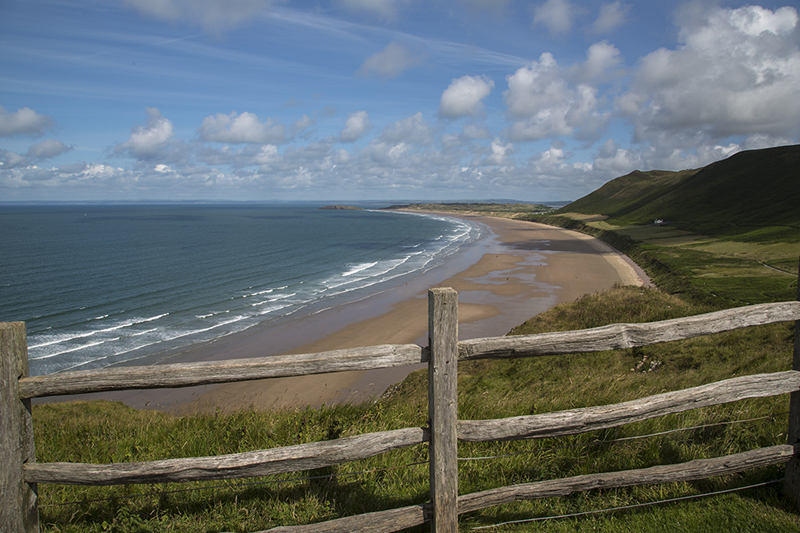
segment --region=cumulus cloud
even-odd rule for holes
[[[26,158],[14,152],[0,149],[0,170],[6,170],[25,166],[29,163]]]
[[[0,104],[0,137],[6,137],[23,135],[30,136],[38,136],[42,134],[53,127],[54,121],[50,116],[44,114],[40,114],[27,107],[22,108],[13,113],[8,112]]]
[[[159,109],[154,107],[145,109],[148,118],[145,125],[134,127],[128,140],[124,143],[117,145],[113,151],[118,154],[127,153],[137,158],[144,159],[150,159],[160,154],[162,150],[170,141],[173,135],[173,125],[171,121],[163,117]]]
[[[463,124],[461,136],[466,139],[487,139],[491,137],[490,131],[485,125],[481,124],[467,123]]]
[[[490,145],[491,153],[483,160],[483,164],[488,165],[505,165],[508,161],[508,157],[514,153],[513,147],[513,143],[504,144],[499,138],[495,138]]]
[[[600,110],[597,97],[597,89],[585,84],[571,85],[566,79],[564,73],[550,53],[543,53],[538,60],[517,70],[514,74],[507,77],[508,87],[503,96],[508,110],[508,114],[513,121],[508,130],[508,136],[511,140],[524,141],[536,140],[553,137],[570,136],[587,139],[597,134],[608,119],[608,113]]]
[[[563,34],[568,32],[571,28],[574,22],[576,11],[573,5],[567,0],[547,0],[547,1],[534,7],[534,13],[533,26],[534,28],[540,25],[544,26],[553,34]]]
[[[304,114],[294,122],[291,129],[293,134],[301,132],[308,129],[316,123],[316,119],[307,115],[308,114]]]
[[[440,100],[439,112],[441,116],[452,119],[463,116],[480,114],[482,107],[482,100],[489,95],[494,86],[494,82],[486,76],[464,76],[453,80],[449,86],[443,93]]]
[[[619,50],[613,45],[606,41],[602,41],[597,43],[592,44],[586,52],[587,60],[583,63],[575,65],[568,70],[569,74],[579,83],[584,83],[599,82],[611,77],[615,69],[619,66],[622,61]]]
[[[599,15],[592,27],[593,33],[609,33],[615,30],[627,22],[627,18],[631,7],[629,4],[624,4],[618,0],[611,3],[602,4]]]
[[[228,143],[236,144],[241,143],[266,144],[280,144],[286,141],[286,130],[285,126],[269,118],[262,123],[256,114],[245,112],[238,114],[235,110],[227,115],[220,113],[205,118],[198,131],[200,138],[205,141]]]
[[[184,21],[201,26],[205,29],[215,32],[229,29],[267,9],[271,4],[272,0],[125,0],[126,3],[134,8],[142,14],[156,19],[172,22]]]
[[[380,51],[367,58],[356,73],[357,76],[372,77],[376,77],[384,79],[390,79],[395,78],[407,70],[423,62],[426,56],[413,54],[405,46],[400,43],[393,41]]]
[[[642,160],[640,154],[630,149],[623,148],[612,139],[609,139],[601,145],[594,159],[593,165],[596,170],[602,172],[610,176],[621,176],[629,173],[642,165]]]
[[[354,142],[363,136],[370,130],[372,126],[366,111],[358,111],[349,115],[345,123],[345,128],[339,133],[339,140],[342,142]]]
[[[30,147],[27,154],[30,157],[38,159],[43,159],[52,158],[62,154],[73,149],[73,147],[65,145],[63,142],[53,139],[48,139]]]
[[[434,133],[425,120],[421,112],[418,112],[412,116],[405,119],[399,120],[387,126],[379,137],[379,141],[395,144],[403,142],[426,145],[431,143],[433,140]]]
[[[795,138],[800,131],[800,47],[797,40],[798,14],[794,7],[784,7],[774,11],[757,6],[747,6],[736,9],[711,8],[699,18],[685,19],[679,33],[682,45],[674,50],[662,48],[650,53],[641,60],[632,89],[618,99],[619,109],[630,117],[635,127],[635,140],[641,142],[691,145],[698,142],[710,146],[729,136],[761,134],[775,138]]]
[[[541,186],[559,187],[563,190],[579,190],[586,187],[586,182],[595,179],[595,175],[592,163],[576,161],[570,162],[573,157],[572,153],[566,149],[562,141],[554,141],[548,150],[533,155],[529,161],[526,171],[536,177],[537,183]]]
[[[409,169],[423,170],[424,164],[432,164],[429,158],[434,156],[434,151],[428,149],[433,142],[434,133],[424,118],[421,111],[410,117],[395,122],[386,126],[382,132],[377,138],[372,140],[362,153],[372,164],[366,172],[385,175],[387,171],[395,171],[402,168]]]

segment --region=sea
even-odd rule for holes
[[[259,204],[91,205],[0,206],[0,321],[26,321],[30,375],[38,375],[106,367],[180,349],[259,326],[282,323],[399,286],[440,264],[481,237],[479,224],[447,217],[373,209],[353,210],[320,210],[321,205],[297,204],[263,205]]]

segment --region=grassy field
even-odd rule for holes
[[[310,472],[231,482],[101,487],[39,486],[43,531],[75,532],[220,531],[257,531],[280,525],[302,524],[428,501],[427,446],[422,445],[358,462]],[[427,374],[416,371],[377,402],[300,410],[175,417],[163,413],[133,410],[117,403],[103,402],[40,405],[33,408],[38,461],[115,462],[226,454],[427,424]],[[748,374],[791,369],[793,324],[782,323],[638,349],[528,359],[463,362],[459,370],[459,418],[480,419],[514,416],[618,402]],[[681,462],[733,453],[786,442],[788,395],[766,399],[747,400],[573,437],[459,445],[459,492],[463,494],[523,482]],[[658,247],[658,257],[668,260],[668,251],[678,251],[666,274],[652,273],[679,286],[697,286],[697,293],[621,287],[554,308],[513,329],[512,334],[578,329],[620,322],[645,322],[703,313],[720,307],[721,299],[696,297],[720,289],[725,300],[771,298],[766,279],[779,279],[773,292],[781,295],[791,276],[752,266],[751,248],[724,248],[724,243],[700,239],[691,242],[707,249],[639,242],[636,247]],[[781,483],[736,492],[539,522],[499,525],[489,531],[716,532],[722,530],[759,532],[800,531],[800,515],[783,495]],[[567,497],[511,504],[461,516],[460,531],[514,521],[553,517],[687,497],[773,481],[783,476],[783,467],[770,467],[704,481],[582,493]],[[796,264],[781,262],[782,250],[771,250],[770,263],[796,273]],[[757,289],[739,287],[752,276]],[[648,239],[657,240],[665,234],[654,232]],[[728,265],[725,276],[713,270]],[[708,256],[715,258],[715,267],[708,267]]]
[[[571,213],[565,213],[558,216],[579,222],[590,230],[604,231],[630,238],[632,248],[660,263],[688,284],[696,293],[704,295],[706,301],[713,302],[721,308],[768,302],[792,300],[796,298],[800,244],[795,238],[782,239],[780,231],[771,231],[766,227],[757,239],[753,234],[733,236],[704,235],[670,226],[641,225],[625,226],[605,217]]]

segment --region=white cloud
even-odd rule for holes
[[[395,122],[387,126],[378,139],[382,142],[393,144],[408,143],[424,145],[430,144],[433,140],[433,132],[425,120],[421,112],[417,112],[415,115]]]
[[[482,107],[482,100],[489,95],[494,86],[494,81],[485,76],[464,76],[453,80],[449,86],[442,94],[440,101],[439,112],[441,116],[453,119],[463,116],[480,114]]]
[[[366,111],[358,111],[349,115],[344,128],[339,135],[339,140],[342,142],[353,142],[359,139],[370,130],[372,126]]]
[[[368,77],[376,77],[386,79],[390,79],[395,78],[407,70],[423,62],[425,58],[423,55],[415,55],[410,52],[407,47],[395,41],[393,41],[380,51],[367,58],[356,73],[356,75]]]
[[[491,144],[491,154],[484,159],[483,164],[488,165],[505,165],[508,161],[508,157],[514,153],[513,147],[513,143],[503,144],[499,138],[495,138]]]
[[[203,121],[198,131],[201,139],[207,141],[238,144],[239,143],[266,144],[266,143],[279,144],[286,141],[286,130],[285,126],[269,118],[262,123],[254,113],[244,112],[240,114],[233,110],[229,115],[219,113],[215,115],[206,117]]]
[[[163,164],[158,164],[152,169],[156,172],[163,174],[170,174],[175,172],[170,166]]]
[[[570,74],[580,83],[588,83],[594,81],[602,81],[611,76],[612,72],[622,61],[619,50],[613,45],[606,41],[602,41],[597,43],[592,44],[587,51],[587,60],[582,64],[573,66],[569,70]]]
[[[303,131],[311,127],[316,123],[316,119],[307,115],[308,114],[303,114],[301,118],[297,119],[292,126],[292,130],[293,134]]]
[[[193,24],[199,25],[208,30],[216,32],[229,29],[267,9],[271,4],[272,0],[127,0],[123,0],[128,4],[144,15],[158,19],[172,22],[187,21]]]
[[[642,161],[640,155],[632,150],[623,148],[612,139],[608,139],[600,148],[594,159],[593,166],[597,171],[606,173],[610,177],[616,177],[625,175],[640,167]]]
[[[277,146],[268,144],[260,147],[258,153],[253,157],[252,162],[259,165],[264,165],[272,163],[278,161],[280,157]]]
[[[558,64],[550,53],[542,53],[538,62],[534,61],[529,66],[518,69],[514,74],[507,77],[509,89],[504,92],[504,98],[512,123],[508,130],[508,137],[512,140],[521,141],[568,136],[587,139],[597,134],[608,119],[608,114],[599,110],[596,88],[583,84],[575,86],[569,84]]]
[[[593,32],[598,33],[609,33],[615,30],[624,24],[627,20],[628,15],[631,8],[630,4],[624,4],[618,0],[611,3],[602,4],[599,15],[592,27]]]
[[[540,188],[560,190],[562,195],[568,190],[573,198],[586,193],[580,191],[587,188],[587,183],[596,182],[589,186],[593,188],[600,184],[597,180],[592,163],[579,162],[569,162],[573,157],[572,153],[565,149],[564,142],[557,141],[552,143],[548,150],[535,154],[531,157],[524,172],[533,178],[533,182]]]
[[[490,131],[485,125],[481,124],[476,124],[467,122],[463,124],[461,136],[467,139],[487,139],[491,137]]]
[[[775,137],[763,134],[754,134],[747,137],[742,144],[742,149],[746,150],[750,150],[789,145],[796,143],[796,140],[784,137]]]
[[[14,152],[0,149],[0,170],[6,170],[25,166],[29,163],[26,158]]]
[[[572,4],[567,0],[547,0],[545,3],[537,5],[534,9],[533,27],[541,25],[545,26],[553,34],[560,34],[567,33],[572,27],[576,13]]]
[[[154,157],[160,154],[163,148],[168,144],[172,137],[173,133],[173,127],[172,122],[162,116],[159,108],[146,108],[145,110],[148,116],[145,126],[140,126],[134,127],[128,140],[124,143],[117,145],[114,150],[116,154],[129,153],[138,158],[146,159]]]
[[[681,144],[689,148],[693,142],[712,147],[728,136],[761,134],[774,137],[795,138],[800,132],[800,47],[796,38],[799,18],[795,8],[785,7],[774,12],[757,6],[746,6],[736,9],[711,8],[700,18],[686,19],[679,33],[682,45],[674,50],[662,48],[647,55],[641,61],[633,88],[618,99],[619,108],[629,115],[635,127],[635,139],[640,142]]]
[[[27,107],[19,109],[14,113],[9,113],[0,104],[0,137],[5,137],[23,135],[38,136],[53,127],[54,121],[50,116],[38,113]]]
[[[62,142],[54,139],[48,139],[30,147],[27,155],[34,158],[41,159],[53,158],[66,152],[72,150],[72,147],[66,145]]]

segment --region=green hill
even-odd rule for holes
[[[743,236],[770,227],[773,234],[800,235],[800,172],[800,144],[760,150],[745,151],[697,170],[634,172],[611,181],[596,191],[570,204],[558,211],[607,215],[618,224],[631,225],[652,223],[653,219],[663,219],[680,228],[710,235]]]

